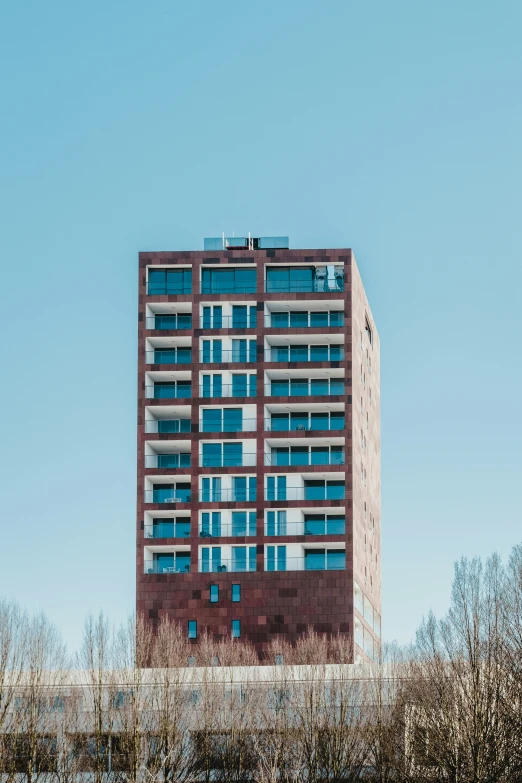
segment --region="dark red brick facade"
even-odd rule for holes
[[[353,634],[355,618],[367,633],[375,633],[361,613],[354,610],[354,570],[360,584],[369,578],[364,573],[367,542],[361,511],[354,514],[354,482],[361,483],[358,449],[354,456],[354,437],[359,440],[359,421],[354,422],[354,407],[359,404],[359,387],[355,393],[353,380],[360,364],[359,329],[353,318],[352,281],[358,274],[351,250],[231,250],[220,252],[143,252],[139,259],[138,417],[137,532],[137,608],[153,625],[165,613],[187,626],[188,620],[198,620],[198,634],[205,629],[221,637],[230,633],[232,619],[241,620],[241,637],[250,639],[260,650],[279,634],[293,641],[310,625],[320,632]],[[264,465],[265,406],[273,400],[265,396],[264,380],[258,383],[258,397],[240,401],[257,406],[257,430],[251,433],[199,433],[200,404],[210,402],[199,398],[199,372],[210,367],[199,363],[199,336],[237,335],[237,329],[212,330],[211,335],[200,328],[199,306],[202,301],[213,303],[250,300],[258,306],[257,328],[242,330],[242,336],[257,338],[257,362],[246,367],[262,377],[265,370],[284,366],[264,363],[264,337],[278,332],[265,325],[264,301],[286,302],[311,300],[333,297],[344,301],[344,327],[308,328],[305,334],[344,334],[344,357],[337,366],[344,368],[345,395],[312,398],[314,402],[345,403],[345,430],[340,432],[296,431],[281,433],[299,445],[308,439],[338,435],[345,437],[345,465],[307,466],[306,473],[345,473],[345,500],[306,501],[306,507],[344,508],[346,519],[346,569],[342,571],[264,571],[264,545],[298,542],[316,543],[317,536],[264,537],[264,513],[267,508],[303,507],[303,501],[270,502],[264,500],[264,474],[282,470]],[[192,337],[192,365],[183,368],[192,371],[192,400],[176,400],[176,404],[191,404],[191,433],[167,434],[145,433],[145,408],[164,404],[164,400],[146,398],[145,372],[163,368],[145,363],[145,339],[175,333],[146,329],[146,304],[152,302],[192,302],[192,330],[177,330],[175,335]],[[205,542],[198,538],[198,509],[209,511],[232,507],[229,502],[199,504],[198,485],[200,474],[258,474],[257,502],[240,505],[257,513],[257,537],[234,538],[233,544],[257,545],[257,571],[249,573],[198,573],[198,547]],[[191,481],[191,502],[175,507],[191,516],[191,537],[177,543],[191,544],[191,573],[144,574],[144,512],[160,510],[160,505],[144,504],[144,477],[169,473]],[[344,294],[290,293],[265,294],[265,268],[265,264],[342,264],[344,268]],[[212,258],[214,263],[233,265],[246,256],[254,259],[257,271],[257,294],[200,294],[200,267],[205,259]],[[199,467],[199,440],[239,438],[256,439],[257,467],[207,468]],[[191,440],[191,468],[174,470],[145,468],[145,442],[177,439]],[[147,295],[147,267],[192,265],[192,295]],[[378,523],[373,543],[380,559],[380,492],[379,441],[373,445],[376,481],[369,491],[367,503]],[[374,405],[378,415],[378,355],[377,334],[374,328],[373,347]],[[375,591],[371,599],[376,611],[380,613],[380,561],[375,556]],[[209,584],[220,584],[220,600],[216,605],[209,602]],[[241,602],[231,603],[231,584],[241,583]],[[211,370],[246,369],[244,364],[213,364]],[[231,538],[212,539],[212,545],[232,543]],[[285,474],[302,472],[302,467],[284,467]],[[288,328],[285,337],[303,333],[302,329]],[[321,536],[321,543],[339,540],[340,536]],[[330,364],[316,363],[307,365],[304,372]],[[230,404],[230,398],[212,399],[213,404]],[[288,397],[284,402],[303,402],[303,398]],[[173,541],[159,539],[156,544],[169,544]],[[372,430],[378,432],[378,419]]]

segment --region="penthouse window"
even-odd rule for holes
[[[204,294],[231,294],[236,293],[247,294],[256,292],[256,270],[230,267],[221,269],[213,268],[202,270],[202,277],[201,292]]]
[[[344,291],[344,270],[342,266],[329,265],[318,267],[313,266],[301,267],[288,267],[270,266],[266,268],[266,291],[270,293],[287,292],[317,292]]]
[[[150,269],[148,275],[148,295],[167,295],[192,294],[192,269]]]

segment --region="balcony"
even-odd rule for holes
[[[190,418],[186,418],[182,419],[149,419],[145,420],[145,432],[149,434],[166,434],[189,433],[191,432],[191,422]]]
[[[156,469],[160,468],[167,469],[171,469],[190,468],[191,464],[191,456],[190,452],[176,452],[172,453],[162,453],[145,454],[145,469]]]
[[[155,485],[153,489],[146,489],[144,492],[144,502],[148,504],[165,504],[174,505],[178,503],[189,503],[191,499],[190,483],[168,485],[164,484],[160,485]]]
[[[190,553],[182,554],[165,554],[151,560],[144,560],[144,574],[177,574],[190,573],[191,569],[190,558]]]
[[[231,522],[221,522],[221,512],[214,512],[202,513],[200,522],[199,535],[200,538],[241,537],[254,537],[257,533],[256,511],[234,511],[231,515]]]
[[[162,314],[158,313],[153,316],[146,318],[146,330],[167,331],[188,330],[192,329],[192,315],[188,313],[182,313]]]
[[[249,452],[236,454],[230,453],[213,454],[203,452],[200,456],[200,466],[204,468],[247,467],[251,467],[256,465],[257,456],[256,452]]]
[[[291,447],[273,447],[269,453],[265,453],[265,466],[300,466],[323,465],[345,465],[345,454],[343,446],[314,446],[310,447],[306,446],[293,446]]]
[[[246,487],[242,489],[226,488],[201,488],[199,491],[199,502],[231,502],[236,503],[255,502],[257,495],[255,484],[254,487]]]
[[[268,511],[265,523],[265,536],[270,537],[301,536],[341,536],[345,535],[346,527],[344,514],[339,516],[319,514],[315,516],[311,514],[305,515],[305,520],[295,521],[287,521],[287,511]]]
[[[290,328],[306,329],[311,328],[338,328],[344,326],[344,314],[343,310],[335,311],[328,310],[312,312],[299,310],[286,310],[284,311],[272,311],[269,315],[265,315],[264,323],[267,328],[285,329]]]
[[[302,397],[325,396],[344,395],[345,391],[344,379],[338,378],[320,378],[318,379],[292,379],[288,380],[274,379],[265,385],[265,395],[273,397]]]
[[[344,349],[341,345],[331,344],[329,345],[297,345],[275,346],[265,349],[264,361],[268,363],[288,362],[300,362],[304,363],[317,362],[338,362],[344,359]]]
[[[277,552],[272,555],[265,555],[265,571],[269,572],[274,571],[334,571],[345,570],[345,550],[312,551],[303,557],[287,557]],[[280,549],[280,547],[267,547],[267,549]]]
[[[145,355],[146,359],[146,364],[165,365],[191,364],[192,360],[192,352],[190,348],[175,348],[166,350],[157,349],[153,351],[146,351]]]
[[[272,414],[271,418],[265,420],[265,431],[272,432],[315,431],[326,431],[343,430],[345,426],[344,412],[334,413],[310,413]]]
[[[170,382],[157,382],[152,385],[146,385],[145,390],[146,398],[153,399],[161,399],[165,400],[180,399],[190,399],[192,396],[192,387],[190,381],[174,381]]]
[[[214,346],[212,350],[200,350],[200,361],[202,364],[223,363],[253,363],[257,361],[257,345],[248,348],[242,349],[223,350]]]
[[[294,485],[286,486],[286,476],[268,476],[265,491],[265,500],[268,501],[333,501],[345,499],[345,484],[343,480],[334,480],[326,482],[319,480],[307,480],[304,486],[300,485]]]
[[[200,559],[198,566],[200,573],[243,573],[254,572],[257,570],[255,553],[255,547],[248,547],[253,550],[253,555],[228,558],[216,558]]]
[[[202,419],[199,424],[200,432],[220,432],[224,433],[235,432],[252,432],[256,431],[257,422],[255,418],[249,419],[242,419],[238,421],[227,421],[226,417],[220,421],[211,421],[207,419]]]
[[[205,399],[220,398],[254,398],[257,394],[257,383],[245,379],[240,382],[230,384],[216,383],[214,377],[214,382],[207,384],[203,383],[199,388],[200,397]]]
[[[190,518],[182,520],[164,518],[154,520],[153,524],[144,525],[144,535],[146,539],[163,539],[186,538],[190,537]]]
[[[257,311],[255,308],[253,313],[242,315],[238,315],[224,316],[220,314],[213,313],[208,315],[204,312],[200,319],[200,328],[207,330],[234,329],[255,329],[257,322]]]

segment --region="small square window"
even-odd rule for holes
[[[241,598],[241,585],[239,584],[232,584],[232,602],[240,602]]]
[[[189,620],[188,623],[188,638],[191,639],[196,639],[197,637],[197,621],[195,620]]]
[[[275,664],[278,665],[283,665],[284,661],[283,656],[282,654],[276,654],[275,657]]]
[[[188,666],[191,667],[195,666],[196,662],[196,658],[193,656],[189,656],[188,659]]]
[[[240,620],[236,619],[237,620],[232,620],[232,624],[231,631],[232,638],[240,638],[241,633],[241,629]]]
[[[219,600],[219,587],[217,584],[214,584],[210,585],[210,602],[213,603],[217,603]]]

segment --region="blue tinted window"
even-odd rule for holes
[[[236,619],[237,620],[232,620],[232,625],[231,632],[232,638],[239,638],[241,634],[241,627],[240,620]]]
[[[271,327],[276,328],[287,328],[289,325],[289,312],[271,312],[271,317],[270,321]]]
[[[308,312],[295,311],[290,313],[290,326],[296,328],[308,328]]]
[[[202,415],[202,432],[218,432],[222,431],[222,409],[204,409]]]
[[[344,322],[344,311],[331,311],[330,314],[330,326],[343,326]]]
[[[243,428],[243,409],[223,408],[224,422],[224,432],[241,432]]]
[[[327,568],[330,570],[344,570],[345,566],[345,550],[327,550]]]
[[[310,325],[315,328],[320,327],[328,327],[329,323],[329,315],[327,311],[322,312],[310,312]]]
[[[188,638],[191,639],[196,639],[197,637],[197,621],[195,620],[189,620],[188,623]]]
[[[241,585],[239,584],[232,584],[232,592],[231,594],[232,602],[240,602],[241,598]]]
[[[223,446],[223,466],[228,467],[241,466],[243,461],[243,443],[225,443]]]
[[[217,603],[219,600],[219,586],[216,584],[212,584],[214,585],[210,585],[210,602],[213,603]]]
[[[325,550],[305,550],[305,570],[324,570],[326,563],[326,554]]]

